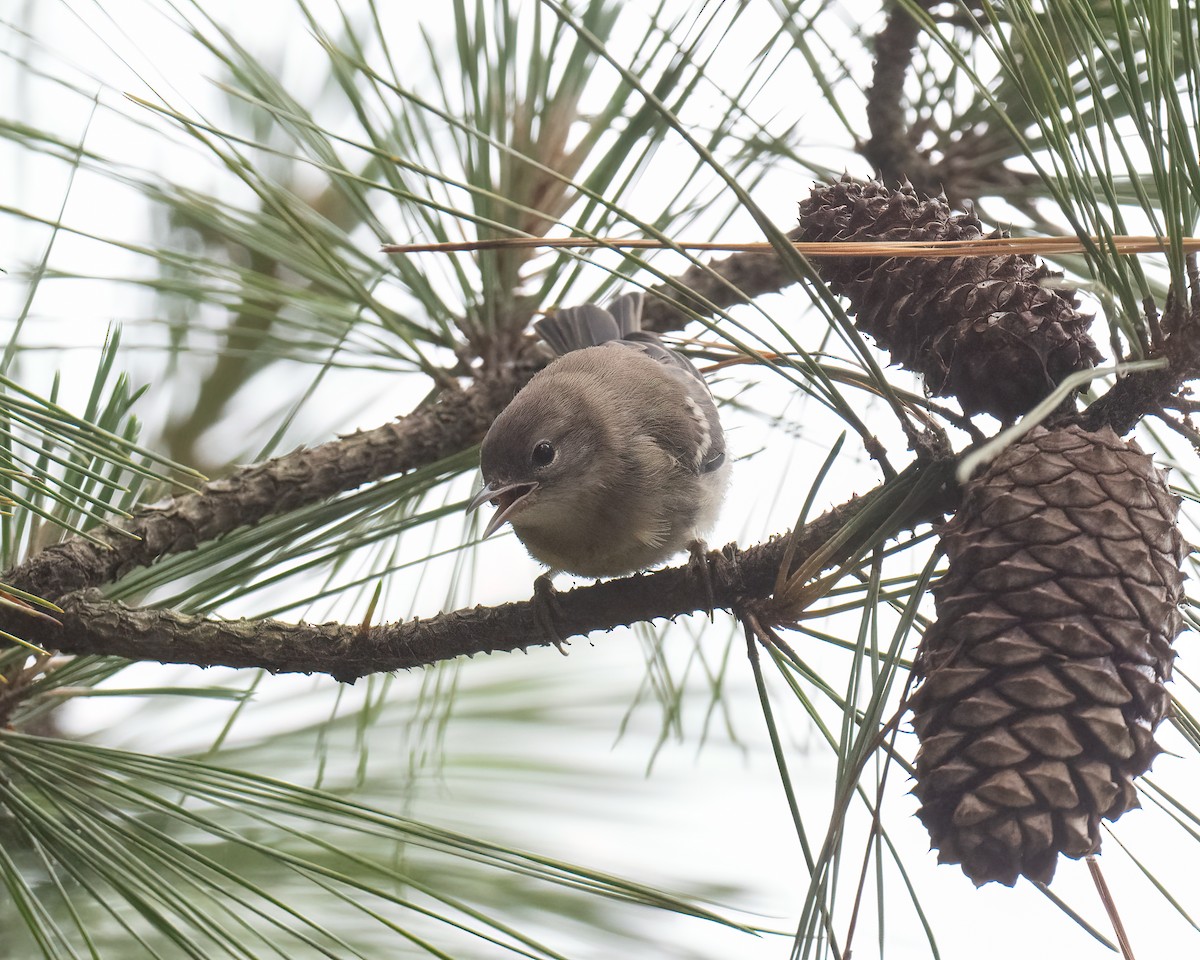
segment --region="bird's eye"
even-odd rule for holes
[[[537,467],[543,467],[552,462],[555,456],[556,452],[552,444],[548,441],[543,440],[537,443],[532,450],[531,459],[532,464]]]

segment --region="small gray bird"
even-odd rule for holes
[[[605,309],[593,304],[558,310],[534,326],[558,357],[530,380],[492,425],[482,444],[481,469],[486,485],[467,507],[470,511],[490,500],[497,508],[483,533],[486,538],[508,521],[531,555],[551,569],[594,578],[624,575],[653,566],[698,543],[715,522],[728,483],[729,469],[718,411],[704,378],[686,358],[666,347],[655,334],[641,330],[642,293],[619,296]]]

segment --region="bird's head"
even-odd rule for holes
[[[481,469],[485,485],[467,507],[471,511],[490,501],[497,508],[483,532],[486,538],[506,522],[512,522],[516,530],[553,526],[564,528],[579,521],[596,494],[608,484],[602,451],[611,446],[602,421],[585,401],[551,379],[533,379],[493,423],[481,446]]]

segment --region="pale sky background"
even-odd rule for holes
[[[707,742],[699,740],[709,700],[703,679],[693,673],[683,715],[684,738],[653,752],[661,717],[654,703],[638,705],[623,736],[612,721],[635,697],[645,674],[645,645],[630,631],[575,641],[566,660],[551,649],[467,661],[456,675],[475,714],[446,728],[444,769],[402,810],[476,835],[496,824],[469,822],[479,793],[528,799],[526,812],[510,816],[490,838],[687,893],[693,879],[742,888],[728,902],[767,926],[788,932],[802,904],[807,881],[740,640],[734,640],[725,701],[737,742],[716,723]],[[10,92],[4,110],[29,117],[97,150],[206,191],[233,190],[209,156],[160,133],[169,123],[121,99],[121,91],[152,99],[154,91],[201,114],[217,107],[212,60],[169,22],[165,0],[44,1],[36,7],[35,44],[93,79],[102,104],[91,118],[83,100],[37,80],[18,83],[12,61],[0,63],[0,87]],[[975,890],[956,867],[937,867],[900,770],[892,770],[885,807],[887,824],[932,917],[943,957],[994,960],[1026,957],[1106,958],[1112,956],[1028,884]],[[99,346],[110,323],[122,323],[133,349],[121,357],[135,381],[152,383],[138,410],[153,429],[194,384],[163,379],[151,298],[130,285],[74,280],[41,285],[22,342],[56,348],[29,353],[18,371],[33,390],[45,390],[50,369],[64,370],[65,406],[81,410]],[[809,403],[798,439],[756,418],[726,412],[731,444],[741,456],[723,520],[710,541],[752,543],[792,525],[800,500],[775,498],[780,474],[793,476],[801,499],[837,428]],[[149,715],[138,701],[111,700],[75,704],[67,715],[72,732],[148,753],[203,750],[223,724],[229,706],[190,703]],[[412,407],[415,386],[381,374],[334,373],[302,414],[281,450],[380,424]],[[1200,937],[1155,891],[1111,838],[1102,862],[1139,957],[1195,954]],[[833,759],[779,685],[774,703],[793,749],[789,758],[808,826],[819,844],[834,779]],[[78,174],[63,219],[77,229],[135,243],[147,238],[151,225],[144,206],[100,176]],[[1158,812],[1129,813],[1118,825],[1117,835],[1175,892],[1194,891],[1194,846]],[[292,2],[210,0],[203,9],[250,48],[274,59],[300,33]],[[53,218],[61,204],[68,171],[0,144],[0,203]],[[331,681],[288,677],[266,680],[245,722],[255,731],[331,712],[337,691]],[[778,960],[789,955],[790,937],[751,939],[649,912],[643,920],[699,957]],[[243,423],[225,422],[204,439],[216,458],[231,450],[250,459],[280,401],[297,393],[292,370],[277,366],[262,378]],[[468,604],[525,598],[538,569],[510,535],[482,546]],[[26,290],[19,273],[40,258],[50,231],[4,215],[0,220],[0,330],[19,312]],[[558,725],[540,724],[535,740],[489,730],[485,708],[493,685],[521,682]],[[61,234],[50,262],[95,274],[148,274],[153,265],[110,244]],[[449,561],[421,584],[399,578],[388,587],[386,619],[442,610]],[[886,960],[927,957],[928,946],[902,889],[890,891]],[[1103,931],[1109,931],[1084,863],[1062,859],[1053,889]],[[780,170],[754,193],[786,229],[811,180],[806,171]],[[686,666],[694,634],[714,657],[732,631],[728,617],[715,623],[681,622],[669,634],[677,668]],[[537,766],[563,756],[612,780],[612,796],[581,795],[569,781],[538,777]],[[752,38],[779,23],[770,3],[751,1],[730,41],[728,64],[753,55]],[[875,486],[877,469],[861,458],[829,479],[819,509]],[[119,685],[211,682],[225,673],[143,665],[122,674]],[[814,155],[864,173],[827,120],[815,114],[811,120]],[[1153,775],[1168,791],[1200,796],[1200,772],[1168,754],[1157,761]],[[450,4],[399,4],[390,11],[400,21],[417,17],[451,49]],[[282,77],[301,101],[314,94],[323,65],[285,56]],[[372,752],[371,764],[407,767],[409,743],[390,725]],[[574,957],[603,957],[584,931],[547,931],[548,941]],[[774,414],[797,402],[775,382],[760,382],[748,401]],[[861,806],[854,806],[843,869],[857,871],[867,832]],[[425,677],[416,673],[398,678],[387,693],[401,720]],[[760,109],[816,109],[820,97],[781,89]],[[449,523],[413,537],[413,550],[453,544],[462,527]],[[862,910],[854,956],[875,956],[874,906]],[[804,654],[842,680],[846,658],[806,641]],[[417,32],[396,27],[397,55],[423,64]],[[802,313],[806,303],[796,291],[770,300],[773,314]],[[497,762],[490,781],[455,759],[482,756]],[[293,780],[312,783],[313,757],[299,752]],[[349,608],[335,606],[296,613],[312,620],[346,616]],[[8,0],[3,16],[16,23],[31,6]],[[726,228],[726,239],[747,240],[747,218]],[[365,693],[361,684],[344,694],[342,714]],[[1193,657],[1194,638],[1179,642],[1184,665]],[[731,396],[737,383],[727,379],[715,385],[719,395]],[[899,463],[904,441],[887,437]],[[14,34],[5,32],[9,55],[19,51]],[[908,375],[894,370],[895,383],[910,386]],[[1174,736],[1165,725],[1159,737],[1170,747]],[[465,497],[471,485],[464,481],[452,493]],[[528,763],[529,779],[510,773]]]

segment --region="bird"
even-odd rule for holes
[[[605,308],[593,303],[558,309],[534,324],[536,331],[557,357],[533,377],[494,421],[482,442],[480,464],[485,485],[468,504],[468,512],[490,502],[497,508],[482,533],[486,539],[507,522],[533,558],[550,569],[537,583],[540,587],[559,572],[597,579],[627,575],[655,566],[688,549],[703,558],[703,539],[716,521],[729,481],[730,467],[717,405],[702,375],[687,358],[666,346],[656,334],[641,329],[643,296],[640,291],[620,295]]]

